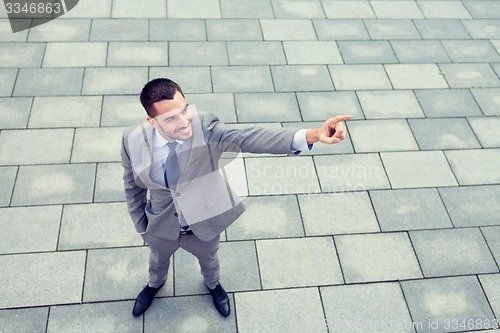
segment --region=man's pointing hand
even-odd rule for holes
[[[349,115],[340,115],[331,118],[325,121],[320,128],[316,129],[311,129],[306,133],[307,143],[312,144],[318,141],[327,144],[335,144],[340,142],[344,139],[346,134],[346,130],[344,124],[341,122],[349,120],[353,117]]]

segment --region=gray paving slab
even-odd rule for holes
[[[400,63],[446,63],[451,61],[447,54],[440,41],[430,40],[416,41],[391,41],[392,46]]]
[[[289,121],[297,121],[301,119],[295,94],[291,93],[257,93],[253,94],[235,94],[236,111],[239,122],[266,122]]]
[[[270,0],[257,0],[250,2],[242,2],[238,0],[220,0],[220,3],[222,15],[223,18],[274,18],[274,14],[272,5]]]
[[[53,252],[34,254],[18,254],[14,255],[0,256],[1,267],[10,269],[2,269],[2,278],[3,282],[0,286],[0,291],[2,295],[2,299],[0,302],[0,308],[25,307],[57,304],[80,303],[83,285],[86,255],[85,251],[72,251],[70,252]],[[55,279],[56,276],[65,276],[60,279]]]
[[[409,123],[421,150],[454,149],[481,148],[481,147],[465,118],[426,118],[424,119],[412,119],[408,120]]]
[[[377,18],[382,19],[409,19],[422,18],[424,17],[421,10],[416,1],[371,1],[371,4]]]
[[[469,12],[470,12],[473,18],[478,19],[500,18],[499,9],[500,11],[500,4],[495,2],[483,1],[473,1],[467,0],[469,1],[464,1],[464,4]]]
[[[480,107],[482,111],[485,115],[500,115],[500,101],[497,96],[500,91],[500,89],[496,88],[489,89],[470,89],[473,95]]]
[[[465,27],[471,36],[475,39],[498,39],[500,31],[500,22],[497,20],[493,20],[481,19],[479,20],[463,20],[462,22]]]
[[[338,45],[343,59],[346,64],[374,64],[397,63],[398,61],[388,41],[378,40],[380,41],[339,41]]]
[[[120,149],[122,135],[124,128],[120,127],[98,127],[94,128],[80,128],[76,129],[75,133],[73,150],[71,158],[71,163],[90,162],[109,162],[120,161],[120,157],[118,153]]]
[[[455,177],[445,156],[442,151],[419,151],[417,152],[391,152],[381,153],[381,158],[393,189],[400,188],[437,187],[442,186],[454,186],[458,185]]]
[[[112,0],[103,0],[97,3],[93,3],[88,1],[80,1],[77,6],[74,7],[71,11],[64,14],[64,18],[109,18],[111,14]]]
[[[355,93],[345,91],[347,92],[301,92],[297,93],[297,98],[300,108],[302,119],[305,121],[323,121],[336,114],[344,114],[351,115],[355,119],[363,119],[364,117],[359,101]]]
[[[277,65],[286,64],[286,60],[282,45],[283,44],[277,41],[266,41],[262,42],[254,41],[249,41],[241,42],[236,41],[232,42],[228,42],[227,44],[229,60],[229,65]]]
[[[83,68],[21,68],[19,72],[13,94],[15,96],[58,96],[79,95],[81,91],[84,72]]]
[[[42,333],[46,332],[46,329],[49,307],[41,307],[39,308],[16,309],[10,310],[0,310],[0,327],[7,332],[25,332]]]
[[[334,242],[331,237],[323,237],[321,238],[308,238],[273,240],[260,240],[256,241],[256,246],[258,254],[259,270],[262,282],[262,288],[267,289],[314,286],[322,285],[343,284],[342,274],[336,253]]]
[[[201,19],[191,19],[193,20],[185,19],[167,19],[169,20],[161,19],[150,19],[149,35],[150,41],[203,41],[207,40],[205,21]],[[175,31],[175,33],[171,32]]]
[[[375,15],[369,1],[324,1],[323,6],[327,19],[351,19],[356,18],[358,19],[375,18]]]
[[[219,258],[221,267],[221,284],[227,292],[231,292],[255,290],[261,289],[261,285],[255,245],[254,241],[244,241],[240,242],[220,242]],[[200,266],[197,259],[187,251],[179,250],[174,254],[175,286],[175,295],[178,296],[202,294],[208,294],[208,290],[205,285],[200,270]]]
[[[494,257],[497,263],[497,267],[500,262],[500,227],[498,226],[494,226],[490,227],[482,227],[481,230],[484,237],[488,245],[489,249]]]
[[[407,234],[405,233],[379,233],[375,234],[349,235],[334,236],[340,262],[346,283],[386,281],[413,279],[417,279],[422,277],[418,262]]]
[[[187,333],[194,331],[206,333],[215,332],[228,333],[236,331],[236,323],[234,311],[231,314],[228,318],[222,318],[213,305],[212,297],[205,295],[203,296],[190,296],[184,297],[164,298],[156,300],[144,316],[144,332],[159,332],[167,330],[172,332]],[[234,310],[234,302],[233,296],[229,293],[230,305]]]
[[[62,206],[33,206],[29,207],[13,207],[1,209],[0,225],[8,237],[4,240],[0,246],[0,254],[6,254],[25,253],[34,252],[55,251],[57,248],[58,237],[62,210]]]
[[[387,73],[382,65],[370,65],[367,64],[363,65],[330,65],[329,68],[336,90],[365,90],[388,89],[392,89],[392,86],[387,76]]]
[[[489,64],[479,63],[477,64],[440,64],[439,66],[450,88],[487,88],[500,87],[500,82],[497,76]]]
[[[356,92],[364,113],[367,119],[388,118],[421,118],[425,116],[413,91],[407,90],[390,91],[362,91]]]
[[[312,332],[323,333],[328,332],[323,314],[321,299],[317,288],[298,288],[293,289],[262,291],[235,294],[236,310],[238,313],[238,332],[242,333],[265,332],[288,333]]]
[[[368,32],[373,40],[404,40],[409,39],[411,40],[420,39],[420,35],[411,20],[399,19],[390,19],[378,20],[370,19],[364,21],[367,28]],[[385,2],[383,7],[380,8],[388,7],[389,2]],[[408,4],[413,2],[407,1]]]
[[[299,0],[291,2],[284,0],[271,0],[276,18],[279,19],[286,18],[284,19],[307,18],[311,19],[314,18],[325,18],[321,2],[316,0],[311,1],[309,0]]]
[[[285,41],[283,45],[287,61],[287,63],[291,65],[298,64],[342,64],[343,61],[339,51],[337,45],[334,41]]]
[[[263,19],[260,21],[263,34],[264,40],[317,40],[312,22],[310,20],[300,19],[291,19],[283,20],[285,19],[277,20]]]
[[[147,19],[103,19],[96,19],[92,20],[92,26],[90,32],[90,41],[148,41],[149,25]]]
[[[467,31],[462,23],[463,21],[456,19],[417,19],[413,21],[423,39],[443,39],[447,40],[454,39],[471,39],[470,35]]]
[[[322,287],[320,290],[328,326],[331,331],[338,332],[415,332],[413,323],[410,316],[400,287],[398,283],[371,283],[369,284],[359,284],[343,286]]]
[[[142,289],[148,282],[148,267],[149,249],[146,247],[127,247],[125,248],[101,249],[102,248],[89,250],[87,259],[83,297],[83,302],[97,302],[119,300],[135,299]],[[173,274],[171,269],[170,271],[165,286],[159,291],[156,297],[173,296]],[[127,314],[131,313],[133,306],[133,302],[124,309]],[[130,229],[130,233],[136,233]]]
[[[136,318],[130,315],[129,310],[133,305],[132,301],[126,302],[101,303],[89,304],[84,304],[60,306],[51,307],[47,327],[47,331],[65,333],[108,331],[116,330],[122,332],[141,332],[143,323],[142,318]]]
[[[167,19],[167,3],[161,0],[153,0],[148,2],[147,7],[143,3],[137,2],[132,2],[124,0],[114,0],[112,5],[111,16],[113,18],[160,18]]]
[[[120,163],[98,163],[97,168],[96,183],[95,187],[94,202],[104,202],[121,201],[125,201],[123,186],[123,168]]]
[[[91,25],[91,19],[71,19],[59,18],[59,19],[48,22],[30,30],[28,36],[28,42],[51,42],[62,41],[75,42],[80,41],[84,42],[89,40],[89,37]]]
[[[47,45],[43,60],[43,67],[98,67],[106,65],[106,59],[108,44],[104,42],[49,42]]]
[[[475,116],[481,116],[482,114],[481,110],[478,106],[474,97],[468,89],[433,89],[429,90],[416,90],[415,93],[426,117],[452,117]]]
[[[489,65],[491,65],[491,66],[497,74],[499,77],[500,75],[500,63],[494,63]],[[493,44],[492,42],[492,45],[494,45],[495,49],[498,50],[500,49],[500,40],[498,44],[497,42],[497,45]]]
[[[441,42],[453,63],[483,63],[496,62],[500,61],[500,57],[492,46],[489,41],[483,40],[466,40],[462,41],[458,40],[445,41],[447,40]]]
[[[453,188],[445,188],[439,189],[442,199],[455,226],[457,227],[498,225],[498,215],[500,211],[498,203],[500,202],[500,186],[472,186]]]
[[[10,23],[9,19],[0,18],[0,41],[5,42],[25,42],[27,39],[28,34],[29,30],[25,30],[14,34],[12,32]],[[5,17],[4,16],[2,11],[1,17]]]
[[[500,274],[495,274],[493,275],[480,275],[479,278],[481,284],[492,308],[498,319],[498,315],[500,311],[500,293],[498,287],[500,280]],[[479,323],[480,328],[486,328],[484,329],[494,328],[499,326],[498,321],[491,319],[483,323]]]
[[[362,20],[358,19],[329,20],[315,19],[313,23],[319,40],[367,40],[369,37],[364,24]],[[333,2],[322,2],[325,9],[327,8],[327,4]],[[333,4],[341,3],[343,1],[337,1]],[[359,3],[362,1],[358,1],[355,3]]]
[[[484,273],[498,273],[498,268],[480,231],[479,228],[462,228],[460,229],[428,230],[422,231],[411,231],[409,234],[423,272],[425,277],[431,277],[461,275],[479,274]]]
[[[0,167],[0,183],[3,189],[0,193],[0,207],[4,207],[9,206],[18,170],[18,166],[14,166],[10,167]]]
[[[500,172],[497,167],[500,162],[500,149],[475,149],[473,150],[465,150],[447,151],[446,156],[455,175],[461,185],[492,184],[497,184],[500,179]],[[477,161],[481,161],[481,163],[477,163]]]
[[[217,93],[238,92],[270,92],[274,91],[272,77],[268,66],[218,66],[212,68],[213,91]]]
[[[295,65],[291,66],[271,66],[271,70],[274,83],[275,90],[279,92],[304,91],[328,91],[333,90],[333,84],[328,69],[325,65]]]
[[[45,47],[45,43],[0,43],[0,68],[12,68],[35,67],[40,67],[44,55]]]
[[[251,20],[251,19],[227,19],[223,20],[206,20],[207,32],[207,39],[217,41],[229,41],[233,40],[238,41],[258,41],[263,39],[259,21],[255,19]]]
[[[85,68],[85,77],[83,82],[82,95],[106,95],[137,94],[142,90],[143,82],[147,82],[148,75],[148,71],[147,67],[114,67],[110,68]]]
[[[74,129],[32,129],[28,130],[3,130],[0,135],[0,165],[7,165],[44,164],[49,163],[65,163],[69,162],[72,146],[74,133]]]
[[[221,12],[220,8],[219,1],[215,0],[173,0],[168,2],[167,11],[167,18],[183,18],[187,19],[194,18],[199,18],[214,19],[221,18]]]
[[[398,119],[393,120],[375,120],[349,121],[348,128],[354,148],[356,152],[400,151],[417,150],[419,149],[406,120]]]
[[[236,114],[235,99],[232,93],[208,93],[206,94],[186,94],[186,99],[190,102],[188,103],[194,104],[199,112],[209,112],[213,113],[217,115],[221,121],[228,123],[235,123],[237,118],[236,119]]]
[[[59,128],[90,127],[99,126],[101,115],[102,97],[98,96],[55,96],[51,97],[35,97],[33,103],[29,117],[28,128]]]
[[[279,157],[249,158],[245,159],[246,170],[248,182],[249,194],[254,195],[291,194],[302,193],[312,193],[319,192],[320,189],[313,162],[310,156],[299,157],[296,156],[292,157]]]
[[[321,192],[333,192],[360,191],[372,189],[382,189],[390,187],[387,177],[379,157],[377,154],[346,154],[348,155],[313,156],[321,187]]]
[[[383,232],[428,229],[451,228],[453,227],[447,212],[436,189],[404,189],[400,190],[388,190],[370,191],[370,195],[380,227]]]
[[[28,122],[30,115],[30,111],[33,100],[32,98],[0,98],[0,112],[2,116],[0,119],[0,129],[6,129],[25,128]]]
[[[267,196],[254,196],[245,198],[244,203],[247,211],[239,218],[237,222],[231,225],[226,231],[228,241],[238,240],[259,239],[275,238],[296,237],[304,237],[304,229],[302,222],[298,204],[296,196],[290,195],[284,195],[282,196],[274,196],[271,202]]]
[[[169,42],[169,64],[172,66],[205,66],[228,65],[227,50],[224,42],[213,41],[209,42]]]
[[[118,96],[103,96],[102,107],[101,126],[128,126],[146,121],[147,114],[141,104],[137,95],[122,95]]]
[[[468,19],[472,18],[468,10],[461,1],[418,1],[417,3],[425,17],[428,19]]]
[[[133,229],[132,221],[128,215],[125,203],[121,202],[117,203],[104,203],[84,204],[66,205],[63,211],[60,234],[58,244],[58,249],[63,250],[99,248],[126,246],[136,246],[144,244],[142,240]]]
[[[95,164],[63,164],[59,165],[44,165],[20,166],[12,198],[12,206],[29,205],[91,202],[92,200],[96,167]]]
[[[462,323],[477,322],[484,323],[493,319],[493,315],[478,281],[475,276],[462,276],[456,277],[416,280],[401,282],[402,287],[413,321],[422,324],[417,329],[417,333],[424,332],[434,332],[438,330],[441,332],[455,332],[458,330],[462,331],[463,327],[458,326]]]
[[[107,66],[157,66],[168,65],[168,42],[154,42],[150,41],[148,42],[110,42],[108,47]]]
[[[306,195],[299,195],[300,210],[302,217],[305,231],[307,236],[330,235],[342,234],[361,233],[379,232],[380,230],[369,197],[366,192],[357,192],[355,193],[312,194]]]
[[[13,68],[8,68],[6,69],[0,69],[0,97],[8,96],[12,96],[12,91],[14,87],[14,84],[16,80],[18,70]]]
[[[443,77],[438,66],[435,64],[398,64],[396,65],[385,65],[385,68],[395,90],[396,89],[431,89],[448,88],[448,84]]]

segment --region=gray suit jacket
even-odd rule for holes
[[[240,216],[245,209],[241,201],[218,170],[222,152],[241,152],[283,154],[291,153],[291,144],[297,129],[284,128],[268,129],[253,127],[242,129],[232,128],[224,124],[213,114],[198,114],[193,112],[193,136],[182,145],[182,149],[178,156],[181,173],[176,187],[167,188],[164,184],[155,183],[150,176],[153,159],[152,146],[154,129],[148,122],[127,128],[123,133],[121,156],[124,169],[123,179],[128,210],[138,232],[145,232],[165,239],[176,240],[179,236],[179,218],[176,212],[181,212],[194,234],[202,240],[210,240],[217,236]],[[148,189],[150,199],[147,198]]]

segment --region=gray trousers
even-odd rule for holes
[[[166,282],[170,263],[170,257],[175,253],[178,248],[182,248],[194,255],[198,259],[201,269],[201,273],[207,286],[212,289],[216,287],[219,282],[220,272],[218,256],[219,242],[219,236],[209,241],[202,241],[194,235],[181,235],[178,239],[173,241],[160,238],[146,233],[145,240],[150,249],[149,270],[149,286],[156,288]]]

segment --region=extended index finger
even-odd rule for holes
[[[342,121],[346,121],[352,119],[352,116],[350,115],[340,115],[331,118],[327,120],[327,123],[330,125],[334,125]]]

